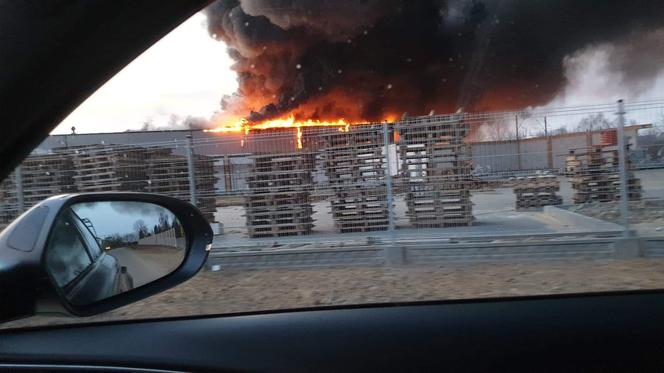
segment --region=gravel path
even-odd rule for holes
[[[330,305],[472,298],[602,291],[664,288],[664,259],[629,259],[631,260],[578,261],[506,264],[471,264],[448,266],[357,267],[305,269],[238,270],[214,272],[203,271],[189,281],[164,293],[103,315],[82,319],[47,317],[36,317],[4,324],[0,328],[53,324],[159,317],[226,313]]]

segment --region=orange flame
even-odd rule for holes
[[[245,119],[240,119],[238,120],[232,120],[225,123],[221,124],[215,128],[209,129],[204,129],[203,132],[220,133],[239,133],[243,131],[248,131],[250,127],[249,122]]]
[[[301,127],[298,126],[297,129],[296,137],[297,143],[297,149],[302,149],[302,134]]]
[[[251,130],[282,129],[308,127],[347,127],[351,124],[343,118],[333,121],[328,121],[314,120],[310,119],[301,121],[297,121],[293,115],[286,118],[269,120],[258,123],[251,123],[245,119],[241,119],[227,122],[222,124],[215,128],[211,129],[206,129],[205,132],[222,133],[236,133],[245,132],[246,135]]]
[[[258,123],[252,123],[245,119],[232,120],[221,124],[216,128],[203,130],[204,132],[219,133],[243,133],[247,136],[251,130],[284,129],[292,128],[296,129],[296,140],[298,149],[302,149],[302,127],[338,127],[339,132],[348,132],[351,125],[358,124],[371,123],[368,121],[361,121],[357,123],[350,123],[343,118],[336,120],[329,121],[308,119],[309,120],[297,120],[292,114],[286,118],[274,119],[265,121]],[[385,121],[393,122],[396,117],[390,116]]]

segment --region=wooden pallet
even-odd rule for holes
[[[558,205],[562,204],[562,197],[556,195],[560,188],[560,183],[558,179],[555,175],[541,175],[537,176],[532,176],[512,178],[507,183],[511,186],[516,197],[515,208],[519,210],[538,209],[544,206],[553,205]]]
[[[172,153],[172,149],[158,148],[147,148],[147,166],[145,171],[148,183],[144,187],[146,192],[161,194],[186,200],[190,200],[189,191],[189,171],[187,157],[182,155]],[[214,221],[214,215],[216,211],[216,189],[215,184],[217,180],[215,176],[214,159],[203,155],[194,155],[194,179],[197,195],[197,201],[196,205],[209,222]]]
[[[575,192],[573,196],[573,203],[605,202],[620,200],[619,163],[619,148],[614,145],[598,145],[594,147],[571,151],[566,158],[566,170],[570,178],[570,182]],[[641,200],[641,189],[640,180],[636,178],[632,172],[628,170],[628,199],[633,200]],[[631,168],[629,160],[626,167]]]
[[[396,126],[399,136],[398,144],[402,165],[402,173],[405,177],[407,216],[414,227],[447,227],[473,224],[473,220],[469,189],[473,183],[470,145],[464,143],[464,138],[469,131],[469,126],[458,118],[452,117],[439,118],[435,117],[422,120],[407,121]]]
[[[310,199],[310,192],[313,180],[312,173],[314,166],[314,154],[309,152],[296,152],[281,154],[261,154],[252,156],[253,164],[249,175],[246,179],[249,190],[244,196],[244,201],[246,224],[249,237],[256,238],[275,237],[310,234],[314,226],[313,209]]]
[[[334,195],[331,201],[331,213],[337,229],[342,233],[374,231],[387,229],[389,224],[388,209],[385,179],[386,175],[382,126],[378,125],[364,125],[349,128],[348,132],[337,132],[324,134],[322,142],[323,146],[321,152],[325,172]]]
[[[518,198],[516,204],[516,209],[539,208],[544,206],[553,205],[561,205],[563,201],[562,202],[562,197],[553,195],[553,196],[548,195],[546,196],[538,196],[537,195],[530,197]]]

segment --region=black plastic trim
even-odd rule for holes
[[[183,318],[168,320],[116,322],[105,324],[52,327],[28,330],[8,330],[0,333],[0,360],[9,363],[29,362],[33,363],[84,364],[203,371],[243,370],[256,371],[515,371],[634,371],[664,367],[664,293],[638,293],[634,294],[582,296],[559,296],[534,299],[511,299],[433,304],[413,304],[396,306],[343,308],[294,312],[278,312],[238,316]]]
[[[127,372],[150,373],[178,373],[182,371],[156,369],[129,367],[110,366],[88,365],[76,365],[70,364],[66,365],[50,364],[8,364],[0,363],[0,371],[5,370],[24,372],[61,372],[69,372],[73,371],[78,372]]]

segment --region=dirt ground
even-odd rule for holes
[[[526,295],[664,288],[664,259],[641,259],[592,261],[586,260],[532,263],[443,265],[435,266],[357,267],[302,269],[230,270],[215,272],[203,271],[186,283],[154,297],[99,316],[81,319],[40,316],[4,324],[0,328],[6,328],[41,325],[159,317],[227,313],[331,305],[356,304],[492,297],[504,297]]]
[[[630,229],[636,230],[640,235],[647,236],[659,236],[664,235],[664,199],[646,199],[648,200],[632,201],[629,202],[629,219]],[[582,214],[598,219],[618,224],[622,224],[619,202],[606,202],[602,203],[594,203],[574,205],[567,208],[571,211]]]
[[[647,199],[649,200],[631,201],[629,203],[630,224],[641,224],[645,223],[658,224],[664,227],[664,199]],[[605,202],[603,203],[593,203],[576,205],[569,207],[570,210],[579,213],[603,220],[619,224],[621,222],[620,207],[619,202]]]

